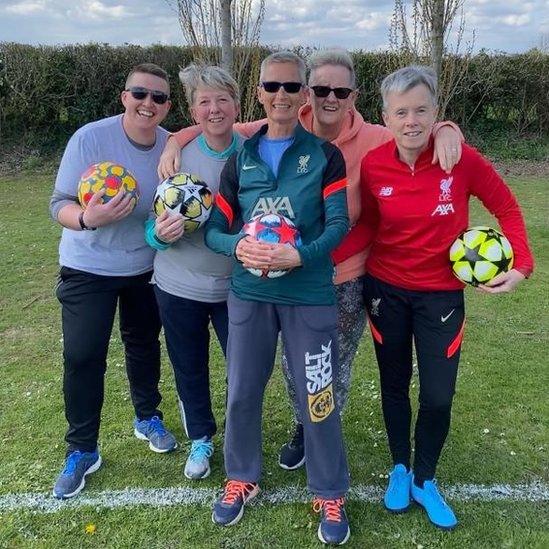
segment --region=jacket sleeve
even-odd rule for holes
[[[471,181],[470,190],[497,219],[503,233],[510,242],[514,253],[514,263],[513,268],[519,271],[527,277],[532,273],[534,266],[534,260],[529,246],[525,224],[519,205],[511,190],[499,175],[489,161],[483,157],[474,148],[468,147],[465,152],[471,157],[468,170],[471,175]]]
[[[202,133],[202,131],[199,125],[193,125],[182,129],[172,135],[176,140],[181,149]],[[242,123],[235,123],[233,126],[233,130],[241,135],[245,138],[248,138],[254,135],[267,122],[266,118],[262,120]]]
[[[199,135],[202,133],[201,127],[198,125],[193,125],[183,128],[174,134],[169,138],[175,138],[180,148],[182,148],[195,139]]]
[[[223,169],[220,176],[220,189],[215,198],[215,205],[205,228],[205,242],[208,247],[215,252],[234,257],[238,241],[246,235],[240,232],[243,225],[240,208],[238,201],[238,194],[239,182],[237,168],[238,153],[234,153],[228,160]]]
[[[324,229],[318,238],[306,245],[300,246],[298,250],[304,267],[310,262],[327,255],[336,247],[348,231],[349,221],[347,207],[346,189],[347,183],[344,157],[339,149],[330,143],[326,142],[321,145],[327,161],[323,179],[322,186],[324,209]]]
[[[155,229],[155,218],[150,218],[145,221],[145,240],[149,246],[156,250],[161,251],[168,249],[170,246],[170,244],[162,241],[156,236]]]
[[[372,244],[379,222],[379,212],[376,200],[371,192],[368,179],[367,156],[363,160],[361,166],[360,186],[361,202],[361,213],[359,218],[341,243],[332,254],[332,259],[336,265],[361,252]]]

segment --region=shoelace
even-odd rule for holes
[[[68,475],[73,474],[75,470],[78,463],[82,456],[82,451],[76,450],[69,455],[66,460],[66,464],[62,474]]]
[[[149,421],[149,425],[151,430],[155,432],[161,436],[165,435],[167,432],[165,428],[161,419],[157,416],[153,416]]]
[[[189,458],[193,461],[201,461],[206,458],[210,458],[213,454],[213,443],[210,441],[196,440],[192,442]]]
[[[332,499],[329,500],[316,497],[313,501],[313,511],[317,513],[321,512],[322,509],[324,509],[326,520],[334,522],[341,522],[341,508],[344,504],[344,498]]]
[[[438,490],[438,485],[436,479],[433,479],[426,487],[424,484],[424,489],[427,488],[427,495],[436,500],[440,503],[443,508],[449,508],[449,507],[445,500],[442,496]]]
[[[255,485],[252,483],[248,483],[241,481],[229,480],[225,487],[225,491],[224,496],[222,502],[228,504],[234,504],[240,496],[244,500],[246,495],[253,490]]]

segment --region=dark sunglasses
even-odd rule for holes
[[[332,88],[327,86],[313,86],[311,87],[316,97],[325,98],[333,91],[336,98],[339,99],[347,99],[353,90],[349,88],[343,87]]]
[[[150,94],[152,99],[154,103],[162,105],[166,103],[169,98],[168,94],[157,90],[150,90],[146,88],[142,87],[130,87],[124,91],[129,91],[134,99],[139,100],[143,100]]]
[[[269,81],[265,82],[261,82],[261,85],[267,93],[275,93],[279,91],[280,87],[283,87],[286,92],[290,94],[294,94],[299,92],[303,85],[299,82],[286,82]]]

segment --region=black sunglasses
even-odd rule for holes
[[[154,103],[161,105],[166,103],[169,98],[168,94],[157,90],[150,90],[146,88],[142,87],[130,87],[124,91],[129,91],[134,99],[139,100],[143,100],[150,94],[152,99]]]
[[[349,88],[343,87],[332,88],[327,86],[313,86],[311,87],[316,97],[325,98],[333,91],[336,98],[339,99],[347,99],[353,90]]]
[[[267,93],[275,93],[279,91],[280,87],[283,87],[286,92],[290,94],[294,94],[299,92],[303,86],[300,82],[285,82],[270,81],[262,82],[261,81],[261,85]]]

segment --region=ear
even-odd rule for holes
[[[195,110],[193,106],[192,105],[189,109],[189,111],[191,115],[191,117],[194,123],[197,124],[197,122],[195,114]]]
[[[356,89],[350,94],[350,110],[354,110],[352,109],[355,108],[355,103],[359,93],[359,91],[360,90]]]
[[[257,96],[259,103],[263,105],[264,103],[263,91],[264,91],[261,85],[258,85],[257,88]]]
[[[123,90],[120,95],[120,99],[124,107],[126,108],[127,106],[128,95],[130,92]]]
[[[385,125],[386,127],[387,125],[387,114],[385,110],[382,110],[382,115],[383,121]]]
[[[306,104],[310,99],[310,89],[308,86],[304,86],[302,89],[302,105]]]

